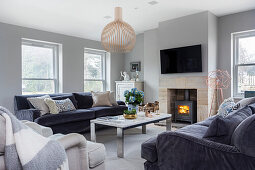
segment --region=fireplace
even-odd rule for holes
[[[196,123],[197,117],[196,110],[196,101],[191,101],[190,98],[190,91],[189,89],[185,89],[184,92],[184,100],[176,100],[175,103],[175,113],[174,118],[175,116],[175,122],[179,121],[183,121],[193,123],[191,124]]]

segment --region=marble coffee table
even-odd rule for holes
[[[146,132],[146,125],[149,124],[158,122],[164,120],[166,120],[166,130],[169,131],[171,130],[171,114],[161,113],[157,115],[158,114],[151,114],[154,116],[150,118],[144,116],[144,113],[138,113],[138,118],[132,120],[124,119],[123,115],[119,116],[115,116],[103,117],[95,119],[90,121],[91,133],[91,141],[96,142],[96,133],[95,128],[96,124],[108,126],[117,128],[117,156],[121,158],[125,157],[124,156],[124,130],[137,127],[142,126],[142,133],[145,134]]]

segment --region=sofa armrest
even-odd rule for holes
[[[58,134],[51,136],[50,135],[50,139],[56,140],[61,143],[64,148],[65,148],[68,158],[69,167],[72,169],[89,170],[88,156],[87,149],[87,142],[84,136],[75,133],[71,133],[67,135]]]
[[[125,102],[121,101],[117,101],[118,105],[125,105]]]
[[[195,137],[180,133],[176,132],[164,132],[158,136],[156,145],[157,147],[158,159],[158,163],[159,169],[185,169],[185,167],[189,167],[191,169],[206,169],[210,167],[214,167],[216,169],[220,167],[223,169],[232,169],[233,165],[232,163],[235,162],[234,167],[241,168],[241,166],[247,167],[247,165],[251,163],[247,163],[252,160],[242,155],[238,149],[234,146],[227,145],[210,141],[205,139],[200,139]],[[248,164],[244,166],[244,161],[248,161],[245,164]],[[225,161],[230,160],[232,161]]]
[[[34,122],[29,121],[25,120],[22,120],[23,123],[32,129],[36,132],[45,137],[48,137],[53,135],[53,133],[52,129],[48,127],[42,126]]]
[[[24,120],[33,121],[37,118],[40,117],[40,111],[36,109],[26,109],[24,110],[16,110],[15,113],[16,117],[20,120]]]

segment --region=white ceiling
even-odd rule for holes
[[[157,27],[159,22],[204,11],[210,11],[216,15],[221,16],[238,12],[255,9],[255,0],[155,0],[160,3],[153,5],[147,3],[153,0],[0,0],[0,22],[18,25],[37,29],[59,33],[96,40],[100,40],[101,31],[105,25],[113,20],[114,8],[116,5],[123,7],[123,19],[131,25],[135,30],[137,34]],[[113,18],[107,19],[103,18],[106,16],[110,16]]]

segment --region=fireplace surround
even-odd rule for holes
[[[210,106],[208,100],[208,96],[210,99],[210,93],[206,85],[205,78],[204,76],[189,76],[187,77],[160,77],[159,84],[159,94],[160,112],[167,113],[174,115],[175,109],[175,101],[178,100],[184,100],[184,95],[179,95],[175,92],[178,90],[190,89],[190,98],[192,101],[196,101],[197,109],[197,122],[205,120],[208,116],[208,108],[210,108]],[[192,94],[196,92],[196,95]],[[193,98],[196,97],[196,100]],[[173,115],[173,119],[174,121],[174,117]]]

